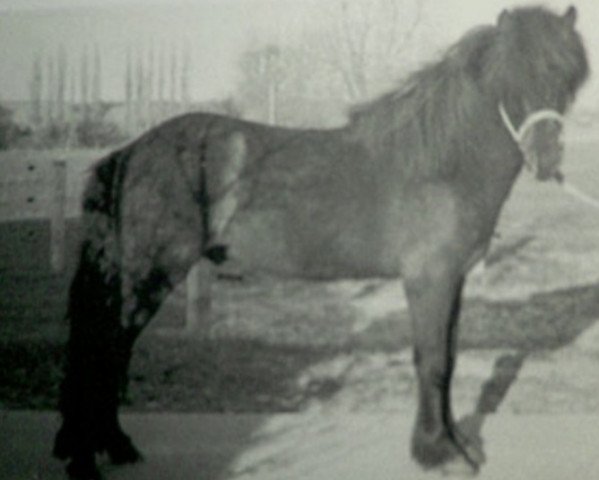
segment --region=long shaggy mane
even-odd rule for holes
[[[355,107],[350,113],[349,124],[379,156],[386,156],[380,149],[391,149],[391,155],[402,164],[401,176],[408,180],[418,177],[436,175],[448,175],[455,170],[459,161],[475,150],[477,141],[484,141],[484,135],[477,135],[487,122],[498,122],[497,109],[499,102],[505,103],[515,122],[522,122],[526,109],[553,108],[563,112],[573,99],[576,92],[588,75],[588,64],[582,40],[571,25],[567,26],[565,18],[540,7],[526,7],[504,13],[498,24],[480,27],[468,32],[438,60],[411,74],[394,90],[374,100]]]

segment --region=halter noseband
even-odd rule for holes
[[[521,151],[523,151],[522,142],[528,130],[538,122],[546,120],[554,120],[562,124],[564,123],[563,115],[556,111],[551,109],[544,109],[536,111],[528,116],[517,130],[511,121],[507,112],[503,104],[499,102],[498,109],[504,125]],[[588,195],[576,187],[568,183],[561,176],[558,180],[558,182],[566,193],[594,208],[599,210],[599,200]],[[528,167],[534,170],[534,166],[527,164]],[[526,155],[524,155],[525,160],[526,162]]]
[[[524,121],[518,129],[516,129],[511,121],[503,103],[499,103],[498,109],[503,122],[506,128],[514,140],[521,149],[521,143],[528,130],[537,123],[547,120],[554,120],[562,124],[564,123],[563,115],[555,110],[549,109],[542,109],[534,112],[526,117]]]
[[[535,165],[530,164],[524,151],[522,143],[529,129],[538,123],[547,120],[553,120],[563,124],[564,120],[563,115],[555,110],[549,109],[542,109],[534,112],[528,115],[518,129],[515,128],[503,104],[504,103],[499,103],[498,108],[500,116],[506,128],[524,156],[525,164],[531,171],[535,172]]]

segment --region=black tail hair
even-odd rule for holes
[[[77,457],[103,450],[114,433],[120,388],[122,381],[119,377],[123,337],[120,319],[122,305],[119,249],[120,209],[121,192],[127,157],[123,152],[116,152],[102,160],[96,167],[84,193],[83,216],[84,230],[78,267],[71,284],[67,314],[70,330],[66,351],[65,373],[60,392],[59,409],[63,417],[63,426],[57,435],[53,453],[60,458]]]

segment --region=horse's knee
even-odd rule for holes
[[[446,356],[438,347],[426,348],[416,345],[414,349],[414,365],[419,378],[421,382],[425,382],[432,387],[441,388],[448,387],[450,380],[449,364]]]

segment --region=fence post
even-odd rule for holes
[[[194,265],[190,270],[187,276],[186,283],[186,309],[185,332],[189,334],[198,333],[202,328],[207,331],[209,329],[211,317],[211,294],[213,277],[212,266],[206,260],[201,260]]]
[[[53,177],[50,219],[50,251],[51,267],[53,272],[59,274],[63,272],[65,266],[66,220],[66,192],[67,172],[66,161],[62,160],[57,160],[53,162]]]

